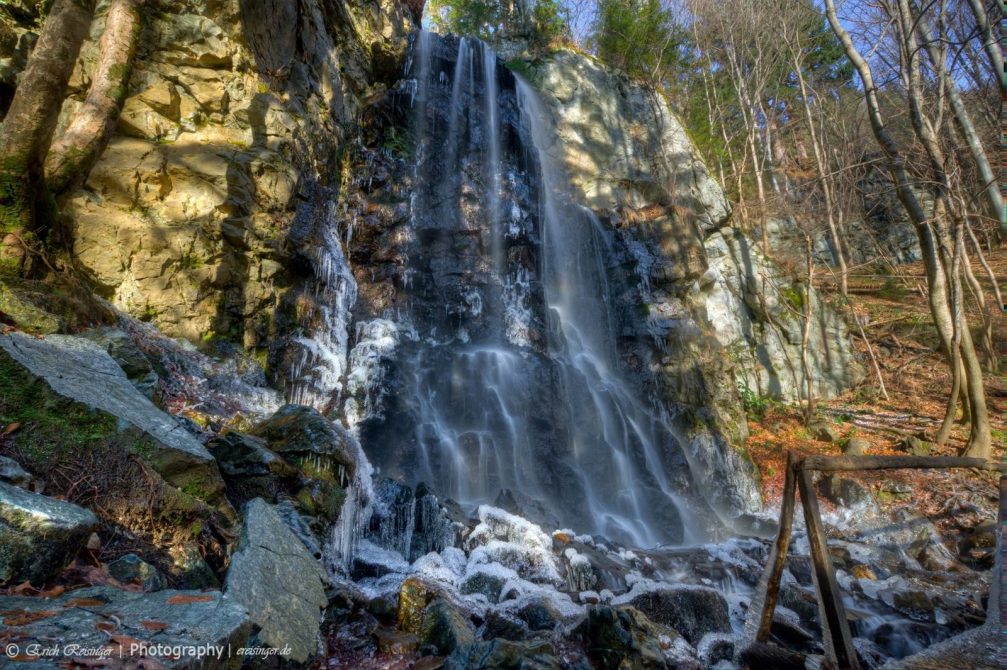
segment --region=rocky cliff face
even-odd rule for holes
[[[68,202],[67,212],[73,223],[74,255],[102,295],[125,312],[155,323],[165,333],[195,341],[230,340],[264,352],[270,339],[296,328],[300,319],[310,315],[310,296],[304,293],[304,278],[310,277],[311,241],[317,210],[335,196],[343,177],[342,153],[353,140],[354,128],[367,99],[398,77],[413,17],[397,0],[380,3],[256,0],[194,0],[187,2],[152,2],[145,11],[142,37],[118,131],[84,186]],[[85,91],[97,48],[93,41],[85,47],[64,112],[66,118]],[[97,40],[102,27],[101,6],[92,37]]]

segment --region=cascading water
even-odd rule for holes
[[[678,493],[689,485],[687,462],[661,412],[648,409],[620,364],[606,263],[612,256],[610,235],[591,212],[565,199],[567,176],[548,152],[557,139],[533,91],[503,67],[487,44],[469,39],[456,40],[420,33],[408,72],[414,79],[409,98],[414,108],[415,168],[410,198],[411,228],[415,238],[408,269],[410,314],[403,318],[416,338],[395,344],[393,408],[375,415],[355,410],[363,446],[383,474],[413,483],[427,481],[437,493],[470,504],[512,500],[529,516],[643,546],[690,539],[692,530],[683,523]]]

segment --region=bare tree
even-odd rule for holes
[[[970,413],[971,432],[964,452],[967,456],[989,458],[991,453],[990,425],[986,407],[981,368],[964,316],[954,311],[954,296],[948,294],[948,280],[956,269],[949,266],[939,228],[927,215],[914,191],[907,171],[903,153],[886,126],[879,102],[878,91],[870,64],[863,57],[838,17],[834,0],[825,0],[827,17],[832,28],[861,78],[866,106],[874,135],[886,157],[899,199],[905,207],[916,230],[922,252],[927,277],[930,310],[939,337],[945,349],[953,374],[959,374],[958,355],[961,359]],[[908,56],[906,77],[909,83],[908,92],[914,128],[924,144],[928,144],[930,132],[920,114],[921,99],[914,72],[917,51],[911,46],[913,31],[910,24],[899,21],[902,27],[904,51]],[[897,17],[906,14],[909,0],[898,0]],[[954,328],[957,321],[962,327]]]

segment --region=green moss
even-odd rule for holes
[[[0,422],[7,423],[19,422],[25,427],[15,435],[17,446],[31,462],[36,471],[45,469],[50,460],[62,452],[93,449],[116,434],[116,419],[110,415],[92,410],[81,404],[55,396],[44,382],[31,376],[5,353],[0,353]]]
[[[786,286],[780,289],[781,296],[791,309],[797,312],[803,312],[805,296],[803,290],[796,286]]]

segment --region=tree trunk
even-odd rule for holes
[[[54,194],[66,192],[83,181],[104,150],[115,128],[121,106],[126,96],[131,64],[136,47],[140,25],[140,0],[114,0],[107,14],[105,29],[99,44],[99,56],[86,99],[62,136],[53,145],[45,162],[47,184]]]
[[[1003,222],[1003,212],[1004,204],[999,183],[994,173],[970,115],[959,93],[957,85],[947,70],[943,57],[934,40],[934,33],[929,20],[925,13],[920,14],[917,26],[934,69],[943,82],[945,92],[952,108],[957,125],[965,139],[967,146],[980,175],[992,216],[997,220]]]
[[[69,79],[82,43],[88,33],[95,0],[56,0],[50,11],[36,45],[31,53],[7,114],[0,128],[0,269],[19,272],[23,269],[24,252],[20,247],[24,236],[36,229],[36,204],[45,194],[43,163],[51,142]]]
[[[838,18],[834,0],[825,0],[827,17],[832,28],[862,80],[867,111],[873,132],[886,157],[889,169],[895,182],[897,194],[915,227],[919,238],[929,287],[931,313],[938,333],[950,355],[952,343],[951,315],[948,306],[946,282],[934,234],[925,212],[913,191],[900,149],[887,130],[881,112],[871,68],[861,55]],[[981,371],[967,324],[962,329],[961,355],[966,371],[966,383],[972,417],[972,429],[965,454],[974,457],[989,457],[991,444]]]

